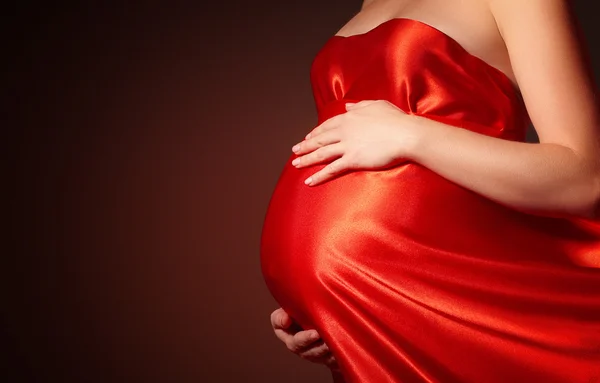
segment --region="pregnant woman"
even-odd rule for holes
[[[358,14],[324,44],[313,60],[310,75],[319,123],[294,148],[273,193],[266,215],[261,240],[261,265],[266,284],[281,307],[273,317],[279,335],[297,353],[322,360],[336,370],[337,380],[347,382],[460,383],[509,383],[513,382],[600,383],[600,116],[594,86],[567,0],[366,0]],[[530,120],[538,133],[540,143],[524,143]],[[310,334],[320,336],[322,344],[307,345]]]

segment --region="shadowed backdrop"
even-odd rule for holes
[[[143,6],[89,2],[85,5],[15,5],[7,9],[3,35],[9,58],[4,64],[3,144],[7,222],[5,251],[2,257],[0,340],[6,356],[0,363],[0,382],[20,382],[329,382],[327,369],[298,359],[273,336],[268,316],[277,306],[265,286],[260,272],[259,245],[262,222],[272,190],[292,148],[317,122],[309,78],[310,64],[323,43],[360,9],[361,1],[307,0],[299,3],[267,1],[147,5]],[[600,40],[593,13],[575,3],[597,77],[600,66]],[[533,129],[528,140],[536,140]]]

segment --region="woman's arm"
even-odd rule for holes
[[[563,0],[489,0],[490,6],[507,46],[513,69],[531,119],[540,140],[539,144],[525,143],[503,140],[452,127],[427,118],[415,116],[415,139],[408,150],[407,156],[452,181],[498,202],[529,211],[564,213],[589,218],[597,217],[600,197],[600,117],[592,79],[586,69],[583,48],[579,46],[567,2]]]
[[[577,40],[576,20],[571,17],[567,0],[480,0],[488,2],[507,46],[512,66],[529,114],[540,139],[540,144],[516,142],[491,137],[415,115],[409,115],[385,100],[364,100],[346,107],[348,113],[338,114],[319,125],[292,149],[298,156],[291,164],[299,168],[335,159],[305,180],[306,185],[315,186],[350,169],[377,169],[410,160],[420,163],[453,182],[505,205],[534,214],[597,218],[600,214],[600,116],[591,75],[587,70],[584,56],[585,48],[580,46]]]
[[[548,212],[590,218],[597,217],[600,186],[597,158],[578,154],[576,150],[562,144],[548,143],[533,144],[503,140],[450,126],[429,119],[418,117],[420,135],[408,156],[449,180],[498,202],[521,210],[543,214]]]

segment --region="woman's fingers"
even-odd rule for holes
[[[309,153],[302,156],[295,158],[291,164],[299,168],[316,164],[331,160],[338,158],[344,154],[343,143],[336,143],[321,147]]]
[[[276,335],[286,346],[290,351],[304,359],[312,362],[325,365],[333,369],[337,369],[337,363],[326,344],[322,340],[318,332],[314,329],[308,330],[302,330],[281,307],[272,312],[270,317],[272,326]]]
[[[289,343],[293,341],[294,334],[297,332],[292,319],[283,309],[280,308],[272,312],[271,317],[271,324],[274,330],[276,337],[281,341],[287,345]]]
[[[306,139],[292,147],[293,152],[298,155],[302,155],[313,151],[321,147],[340,142],[340,135],[339,131],[334,129],[329,129],[331,130],[324,131],[320,134],[314,134],[311,139]]]
[[[343,156],[328,164],[318,172],[312,175],[305,180],[304,183],[310,186],[314,186],[325,181],[334,177],[346,171],[352,167],[349,165],[349,161],[347,161],[345,156]]]
[[[370,105],[377,102],[382,101],[380,100],[363,100],[356,103],[346,103],[345,106],[347,111],[349,111],[353,109],[358,109],[362,107]]]
[[[300,357],[311,362],[319,364],[323,364],[332,369],[337,369],[338,367],[337,362],[334,357],[327,345],[321,340],[319,340],[310,345],[308,348],[303,351],[298,353]]]
[[[307,330],[305,331],[300,331],[293,335],[286,343],[289,350],[296,354],[299,354],[304,351],[308,348],[315,342],[321,338],[316,330]]]
[[[299,356],[305,359],[312,360],[318,360],[322,359],[324,360],[331,355],[330,351],[328,347],[325,343],[321,341],[311,343],[310,347],[306,348],[298,353]]]
[[[315,128],[305,136],[305,139],[308,139],[317,135],[321,134],[326,131],[334,128],[340,125],[345,117],[344,113],[333,116],[326,120]]]
[[[272,326],[275,329],[286,329],[290,327],[292,323],[292,319],[282,308],[278,308],[272,312],[270,317]]]
[[[304,359],[313,363],[322,364],[334,371],[339,371],[339,366],[336,359],[334,357],[331,352],[328,351],[325,355],[319,357],[303,356],[303,360]]]
[[[291,352],[298,353],[304,350],[313,343],[320,339],[320,336],[316,330],[301,330],[287,313],[281,308],[280,308],[272,312],[271,317],[271,323],[277,337],[284,342]]]

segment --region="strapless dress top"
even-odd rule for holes
[[[276,301],[305,329],[317,329],[334,354],[346,382],[460,383],[509,383],[513,382],[576,383],[600,382],[600,224],[582,219],[541,216],[516,210],[493,201],[456,184],[413,161],[386,170],[356,170],[316,186],[308,187],[302,182],[325,164],[298,169],[290,164],[296,156],[292,154],[284,166],[266,212],[260,244],[262,270],[265,282]],[[426,117],[463,129],[506,140],[524,141],[530,120],[518,90],[504,73],[464,49],[458,42],[434,27],[414,19],[394,18],[365,33],[346,37],[333,35],[316,54],[309,71],[319,123],[345,111],[345,102],[386,99],[407,113]]]

